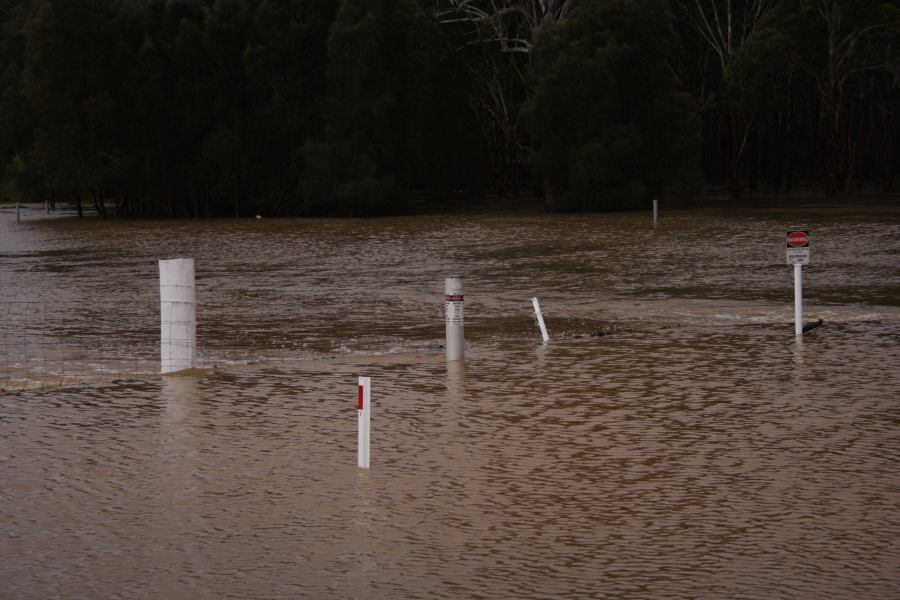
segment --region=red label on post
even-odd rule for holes
[[[364,389],[362,385],[361,384],[358,388],[358,410],[363,410],[364,408]]]
[[[445,301],[450,302],[460,302],[464,301],[464,295],[449,295],[445,294]]]

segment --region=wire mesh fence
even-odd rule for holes
[[[0,389],[7,391],[38,388],[47,389],[63,386],[145,376],[158,371],[158,315],[154,314],[155,304],[135,302],[54,302],[12,301],[0,303]]]
[[[161,307],[157,298],[131,302],[109,301],[0,301],[0,392],[10,392],[29,389],[52,389],[69,386],[159,376],[161,368]],[[338,306],[326,306],[269,297],[263,300],[244,298],[242,302],[230,295],[203,298],[196,309],[196,367],[202,369],[261,363],[285,364],[314,357],[361,352],[382,353],[412,343],[430,335],[432,331],[422,334],[416,326],[399,332],[388,326],[376,328]],[[170,327],[168,342],[176,345],[188,342],[171,334],[172,316],[163,314],[163,327]]]

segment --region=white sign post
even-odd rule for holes
[[[795,333],[796,337],[801,337],[803,333],[802,328],[803,301],[802,300],[802,265],[797,262],[794,266],[794,287],[795,291],[794,298],[794,305]]]
[[[803,311],[802,292],[802,266],[808,264],[810,259],[810,236],[808,230],[792,230],[787,232],[786,241],[786,259],[788,264],[794,266],[794,275],[795,335],[800,338],[803,333],[802,315]]]

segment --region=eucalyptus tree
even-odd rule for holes
[[[782,0],[676,0],[676,5],[681,20],[689,26],[709,53],[709,57],[702,60],[701,70],[711,72],[713,81],[706,81],[706,74],[701,74],[700,87],[695,90],[705,104],[708,118],[723,119],[727,146],[726,177],[733,196],[740,195],[740,179],[739,164],[746,148],[749,137],[756,123],[755,112],[747,109],[752,100],[743,94],[749,88],[742,80],[748,73],[734,69],[735,58],[740,56],[766,17],[776,9]],[[714,138],[719,136],[720,127],[717,123],[707,134],[707,143],[714,143]]]
[[[567,17],[574,4],[574,0],[445,0],[437,11],[438,18],[457,40],[457,49],[466,56],[473,85],[468,88],[469,102],[478,118],[491,154],[493,177],[497,191],[502,194],[509,192],[516,194],[518,190],[520,163],[530,158],[531,150],[526,128],[522,127],[521,109],[528,96],[528,82],[533,65],[532,56],[535,35],[544,23],[560,22]]]
[[[805,0],[798,3],[793,24],[797,43],[795,56],[798,64],[811,79],[818,99],[821,129],[824,140],[824,171],[827,193],[831,195],[848,189],[853,181],[861,178],[857,171],[865,166],[856,159],[867,148],[876,127],[887,134],[897,135],[897,117],[900,110],[900,5],[879,0]],[[894,144],[888,140],[882,147],[889,157]],[[870,120],[873,113],[877,114],[877,121]]]

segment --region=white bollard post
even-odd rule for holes
[[[802,319],[803,306],[802,301],[802,265],[798,263],[799,264],[794,264],[794,292],[795,318],[795,335],[799,337],[803,335],[802,326],[803,328]]]
[[[160,341],[161,369],[162,374],[193,368],[195,364],[196,352],[196,307],[194,258],[159,260],[160,288],[161,336]]]
[[[532,301],[534,308],[535,313],[542,336],[543,342],[545,344],[549,343],[549,336],[543,317],[539,304],[538,298],[533,296]]]
[[[448,361],[462,360],[464,356],[464,296],[463,279],[459,277],[447,277],[445,281],[445,319],[446,341],[446,356]]]
[[[659,217],[658,199],[654,199],[653,202],[653,224],[655,228],[658,225]]]
[[[371,386],[369,377],[359,377],[358,392],[358,468],[370,469],[370,430],[371,408]]]

